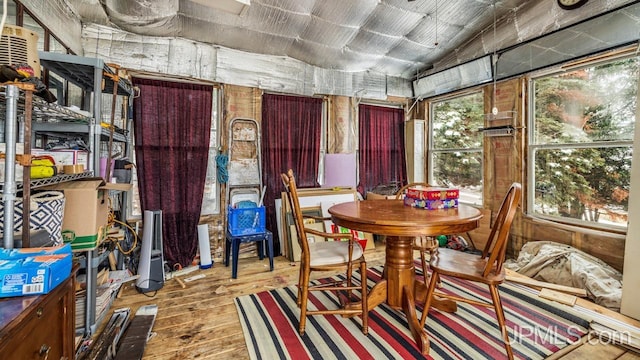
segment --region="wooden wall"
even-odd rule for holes
[[[509,249],[510,255],[515,256],[526,242],[533,241],[547,240],[569,245],[595,256],[621,271],[623,264],[625,235],[599,231],[534,219],[525,215],[527,187],[525,174],[526,168],[526,90],[527,78],[519,78],[498,83],[496,89],[496,99],[495,104],[499,111],[515,111],[516,115],[515,124],[518,129],[514,136],[485,137],[484,148],[485,153],[484,162],[484,208],[495,214],[507,190],[512,182],[520,182],[523,186],[523,198],[520,204],[520,210],[512,226],[512,239]],[[357,140],[357,101],[353,98],[342,96],[327,96],[328,129],[327,148],[328,153],[349,153],[354,151]],[[236,117],[246,117],[261,121],[261,90],[239,86],[225,85],[223,89],[224,98],[223,105],[222,148],[226,150],[226,136],[229,122]],[[224,244],[219,241],[215,226],[209,226],[212,237],[211,247],[215,258],[221,259]],[[428,100],[416,104],[407,118],[421,118],[428,119]],[[493,105],[493,85],[484,86],[485,107],[489,113]],[[406,99],[395,98],[389,99],[389,103],[404,104],[406,109],[410,107]],[[214,223],[224,215],[204,217],[201,222]],[[481,248],[484,244],[483,239],[474,238],[475,246]],[[225,203],[223,187],[221,201]],[[485,126],[493,125],[486,121]]]

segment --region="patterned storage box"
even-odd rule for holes
[[[65,197],[63,193],[58,191],[46,191],[30,195],[30,206],[29,227],[33,230],[46,230],[50,238],[54,245],[60,245],[63,241],[61,233],[65,204]],[[23,232],[23,202],[21,198],[17,198],[14,204],[13,232]],[[3,219],[5,211],[3,202],[0,202],[0,215]],[[0,232],[4,232],[4,223],[0,221]]]
[[[458,208],[458,199],[436,200],[421,200],[408,197],[405,197],[404,202],[405,205],[429,210]]]
[[[428,187],[417,186],[407,189],[406,197],[408,197],[419,200],[442,200],[459,199],[459,189],[450,188]]]

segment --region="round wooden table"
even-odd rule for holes
[[[476,208],[462,204],[456,209],[429,210],[419,209],[404,205],[402,200],[390,200],[382,199],[358,201],[337,204],[328,209],[333,222],[337,225],[347,228],[386,236],[385,265],[385,278],[373,287],[368,296],[368,306],[370,310],[383,302],[395,308],[402,308],[406,315],[410,329],[418,346],[424,355],[429,353],[429,343],[426,331],[420,327],[415,310],[415,299],[424,300],[426,289],[423,283],[415,280],[415,272],[412,246],[415,237],[445,235],[464,233],[478,227],[483,214]],[[442,301],[433,305],[448,311],[455,311],[456,303]]]

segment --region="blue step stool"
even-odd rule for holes
[[[257,242],[257,248],[259,259],[263,261],[265,254],[265,250],[268,252],[270,267],[270,271],[273,271],[273,235],[268,229],[263,233],[233,236],[228,230],[226,233],[225,260],[225,266],[229,266],[229,257],[232,256],[232,278],[237,279],[237,268],[240,243]],[[265,249],[265,242],[267,249]]]

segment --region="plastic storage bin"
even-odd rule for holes
[[[265,210],[264,206],[259,207],[249,208],[235,208],[229,207],[228,212],[228,231],[234,236],[256,234],[265,232],[266,223]]]

